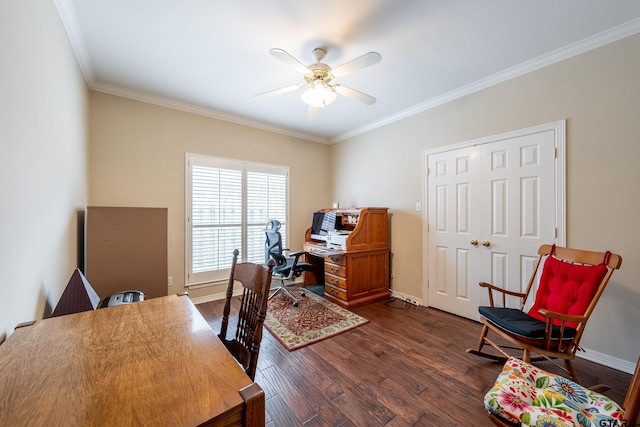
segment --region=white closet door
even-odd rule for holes
[[[556,242],[557,219],[559,215],[556,157],[557,129],[542,131],[536,130],[476,145],[428,155],[427,194],[428,205],[427,282],[428,305],[471,319],[478,319],[477,307],[489,303],[485,289],[482,293],[477,283],[482,281],[515,291],[524,291],[535,261],[540,244]],[[508,305],[516,307],[518,302],[511,300]]]
[[[483,181],[478,147],[471,147],[429,156],[428,161],[429,174],[428,179],[429,243],[428,255],[429,287],[428,304],[433,307],[468,317],[472,316],[475,301],[479,301],[479,292],[476,278],[478,270],[484,268],[478,256],[482,254],[470,242],[482,227],[481,186]]]

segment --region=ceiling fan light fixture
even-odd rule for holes
[[[310,111],[330,105],[339,94],[367,105],[372,105],[376,102],[376,98],[339,84],[331,83],[334,79],[344,76],[358,70],[379,63],[382,57],[378,52],[369,52],[341,65],[335,69],[322,62],[326,53],[326,48],[320,47],[313,50],[313,55],[317,62],[307,66],[283,49],[274,48],[269,51],[276,58],[292,67],[304,76],[304,82],[297,85],[293,85],[255,95],[256,97],[279,94],[302,88],[307,88],[301,96],[303,101],[311,107]]]
[[[336,99],[337,95],[335,91],[329,86],[325,83],[321,81],[316,81],[311,88],[307,89],[301,96],[302,100],[308,105],[313,107],[320,108],[328,105],[332,103]]]

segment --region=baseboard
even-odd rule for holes
[[[199,297],[190,297],[191,301],[195,304],[199,304],[219,300],[226,298],[226,292],[219,293],[211,294]],[[234,290],[234,296],[242,295],[240,294],[242,293],[241,289],[236,289],[238,290]]]
[[[217,293],[199,297],[190,297],[194,304],[199,304],[218,300],[226,298],[226,293]],[[423,305],[423,300],[398,292],[391,290],[391,296],[400,300],[405,301],[409,303],[414,305],[419,306]],[[241,289],[237,289],[233,291],[235,296],[241,295]],[[301,281],[292,283],[295,285],[301,286],[304,283]]]
[[[576,356],[580,358],[614,369],[630,374],[633,374],[635,369],[635,362],[631,362],[624,360],[608,355],[592,350],[585,348],[585,352],[576,352]]]
[[[226,291],[224,292],[216,293],[203,296],[199,297],[190,297],[191,301],[195,304],[199,304],[213,301],[220,300],[226,298]],[[290,284],[286,285],[289,286],[294,285],[299,286],[303,286],[303,279],[299,279]],[[238,287],[237,289],[234,289],[233,296],[238,296],[242,294],[242,288]],[[272,284],[273,287],[273,281]]]
[[[415,297],[411,296],[392,290],[391,291],[391,296],[395,298],[417,306],[422,306],[423,304],[423,300]]]

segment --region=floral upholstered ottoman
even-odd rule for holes
[[[619,405],[607,397],[583,387],[563,377],[539,369],[527,363],[512,357],[507,360],[493,388],[485,395],[484,404],[487,410],[498,417],[524,426],[549,427],[581,426],[588,427],[611,427],[623,425],[624,412]]]

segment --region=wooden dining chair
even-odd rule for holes
[[[490,330],[509,342],[510,346],[523,350],[522,359],[526,362],[531,362],[531,353],[537,353],[540,357],[552,359],[557,358],[565,360],[565,368],[573,381],[578,381],[573,361],[587,322],[615,269],[619,269],[622,262],[621,256],[607,252],[598,252],[559,247],[552,245],[542,245],[538,251],[538,258],[524,293],[510,291],[482,282],[480,286],[488,289],[490,306],[479,306],[479,312],[483,327],[476,348],[467,349],[467,352],[500,361],[506,361],[511,355],[504,349],[510,347],[501,345],[486,336]],[[534,302],[528,310],[524,312],[543,259],[545,259]],[[520,298],[520,308],[506,308],[507,296]],[[488,353],[482,350],[486,343],[497,350],[498,354]],[[494,293],[501,294],[501,307],[495,304]]]
[[[499,427],[533,426],[537,425],[558,426],[628,427],[640,425],[640,356],[622,405],[593,390],[585,388],[566,378],[547,372],[515,358],[509,358],[505,364],[494,385],[484,396],[484,405],[492,422]]]
[[[254,380],[263,332],[263,324],[266,316],[268,296],[271,282],[273,267],[275,263],[271,260],[266,266],[245,262],[237,263],[239,252],[236,248],[233,253],[232,266],[226,293],[226,298],[219,337],[229,351],[242,366],[249,377]],[[236,282],[241,283],[243,290],[240,305],[237,315],[237,323],[235,337],[231,340],[226,339],[234,287]]]

